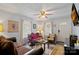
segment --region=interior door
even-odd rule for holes
[[[57,29],[58,33],[58,39],[57,40],[61,42],[64,42],[66,38],[67,28],[65,24],[60,24],[58,27],[58,31]]]

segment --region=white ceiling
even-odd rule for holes
[[[54,3],[43,3],[45,4],[37,3],[38,4],[34,3],[36,4],[30,3],[32,4],[26,3],[16,3],[12,4],[12,3],[7,4],[5,3],[3,4],[4,3],[0,4],[0,10],[7,11],[7,12],[19,14],[30,17],[31,18],[36,19],[37,17],[37,16],[33,14],[38,14],[39,13],[41,9],[45,9],[48,10],[49,9],[50,10],[51,9],[50,13],[52,13],[53,15],[49,15],[48,18],[51,19],[60,18],[58,17],[62,18],[60,17],[65,17],[66,15],[66,17],[70,14],[71,6],[73,4],[69,3],[71,4],[65,3],[56,3],[58,4]],[[54,11],[55,13],[53,14],[53,13]]]

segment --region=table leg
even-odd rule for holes
[[[49,48],[49,42],[48,44],[48,50]]]
[[[44,52],[45,50],[45,43],[44,45]]]

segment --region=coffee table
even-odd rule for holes
[[[38,43],[35,43],[42,46],[43,45],[44,46],[44,50],[45,52],[45,47],[48,42],[49,41],[44,40],[42,41],[38,41]]]

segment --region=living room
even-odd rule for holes
[[[36,55],[40,54],[47,55],[64,55],[65,50],[64,49],[64,45],[67,46],[71,45],[70,44],[70,35],[77,35],[78,39],[79,37],[78,31],[79,33],[79,28],[77,24],[75,25],[73,25],[74,23],[71,17],[72,11],[71,12],[73,4],[71,3],[66,3],[60,4],[62,3],[55,4],[57,3],[46,4],[48,3],[42,4],[43,3],[36,4],[30,3],[32,4],[22,3],[24,4],[20,3],[19,4],[13,3],[15,4],[2,3],[4,4],[0,4],[0,36],[3,36],[7,38],[12,39],[13,42],[14,40],[14,44],[17,48],[18,54],[21,55]],[[77,14],[78,12],[78,4],[74,4],[76,9]],[[36,53],[37,54],[32,54],[35,53],[34,51],[36,51]],[[40,49],[38,47],[42,47]],[[38,49],[40,50],[38,51],[37,51]]]

